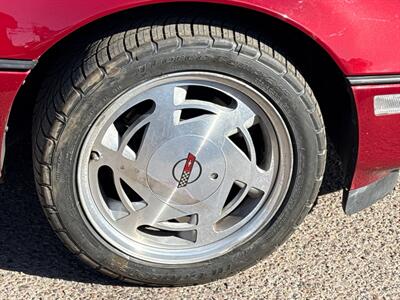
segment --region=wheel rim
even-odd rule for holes
[[[231,77],[214,73],[202,72],[182,72],[159,77],[125,92],[102,111],[87,134],[79,155],[77,183],[81,204],[86,217],[97,233],[114,248],[136,258],[166,264],[180,264],[204,261],[224,254],[246,242],[268,224],[283,202],[292,175],[293,157],[290,136],[283,120],[267,98],[248,85]]]

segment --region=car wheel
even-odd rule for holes
[[[82,50],[62,58],[57,71],[48,76],[40,94],[35,113],[33,131],[35,176],[39,197],[52,226],[67,247],[89,265],[110,276],[143,284],[160,285],[182,285],[202,283],[228,276],[252,265],[277,248],[303,219],[313,204],[320,186],[325,165],[326,148],[325,131],[319,107],[306,81],[288,60],[268,45],[268,39],[228,25],[221,25],[211,20],[195,18],[179,22],[172,18],[165,18],[160,26],[156,20],[142,20],[135,26],[123,22],[111,32],[81,43]]]

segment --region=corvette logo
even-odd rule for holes
[[[196,161],[196,155],[195,157],[192,153],[188,153],[184,167],[177,187],[180,188],[187,186],[191,173],[193,169],[194,164]]]

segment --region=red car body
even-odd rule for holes
[[[356,109],[356,123],[358,136],[353,136],[357,146],[356,153],[352,153],[355,164],[354,171],[347,175],[351,178],[348,189],[357,193],[380,182],[400,166],[400,114],[393,114],[377,116],[374,110],[374,98],[378,95],[392,95],[400,94],[400,66],[400,24],[399,3],[394,1],[328,0],[324,1],[306,0],[199,0],[206,3],[218,3],[222,7],[235,6],[243,9],[256,11],[268,18],[278,19],[301,31],[312,39],[330,56],[342,73],[348,84],[348,91],[353,98]],[[24,0],[4,1],[0,5],[0,86],[0,147],[4,142],[4,134],[13,102],[33,66],[41,63],[41,57],[55,45],[80,28],[103,17],[129,9],[133,12],[139,7],[177,1],[145,0],[92,0],[80,1]],[[18,62],[17,66],[13,67],[14,62]]]

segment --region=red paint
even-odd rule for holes
[[[400,6],[399,1],[390,1],[334,0],[326,0],[322,1],[312,0],[208,0],[204,2],[212,2],[253,9],[283,20],[295,26],[316,40],[335,60],[346,75],[365,74],[381,74],[400,73],[400,16],[399,12]],[[135,7],[164,2],[172,2],[172,0],[89,0],[14,0],[12,1],[2,1],[0,17],[0,58],[18,58],[37,59],[54,44],[73,31],[86,24],[109,14]]]
[[[12,104],[17,93],[24,80],[29,72],[0,72],[0,154],[1,152],[1,147],[4,136],[5,131],[5,127],[7,123]],[[0,178],[1,176],[1,172],[2,168],[1,161],[0,162]]]
[[[374,116],[374,108],[373,99],[375,95],[400,94],[400,84],[394,85],[366,86],[352,87],[358,112],[359,140],[359,145],[356,169],[351,188],[354,189],[364,186],[375,181],[388,174],[390,170],[398,169],[400,165],[400,114],[395,115],[379,116]]]
[[[191,172],[193,168],[196,157],[191,153],[189,153],[187,157],[185,165],[183,171],[184,173],[188,173],[190,175]]]
[[[187,186],[187,185],[189,182],[189,180],[196,158],[193,154],[189,152],[187,157],[185,163],[177,188],[181,188]]]

